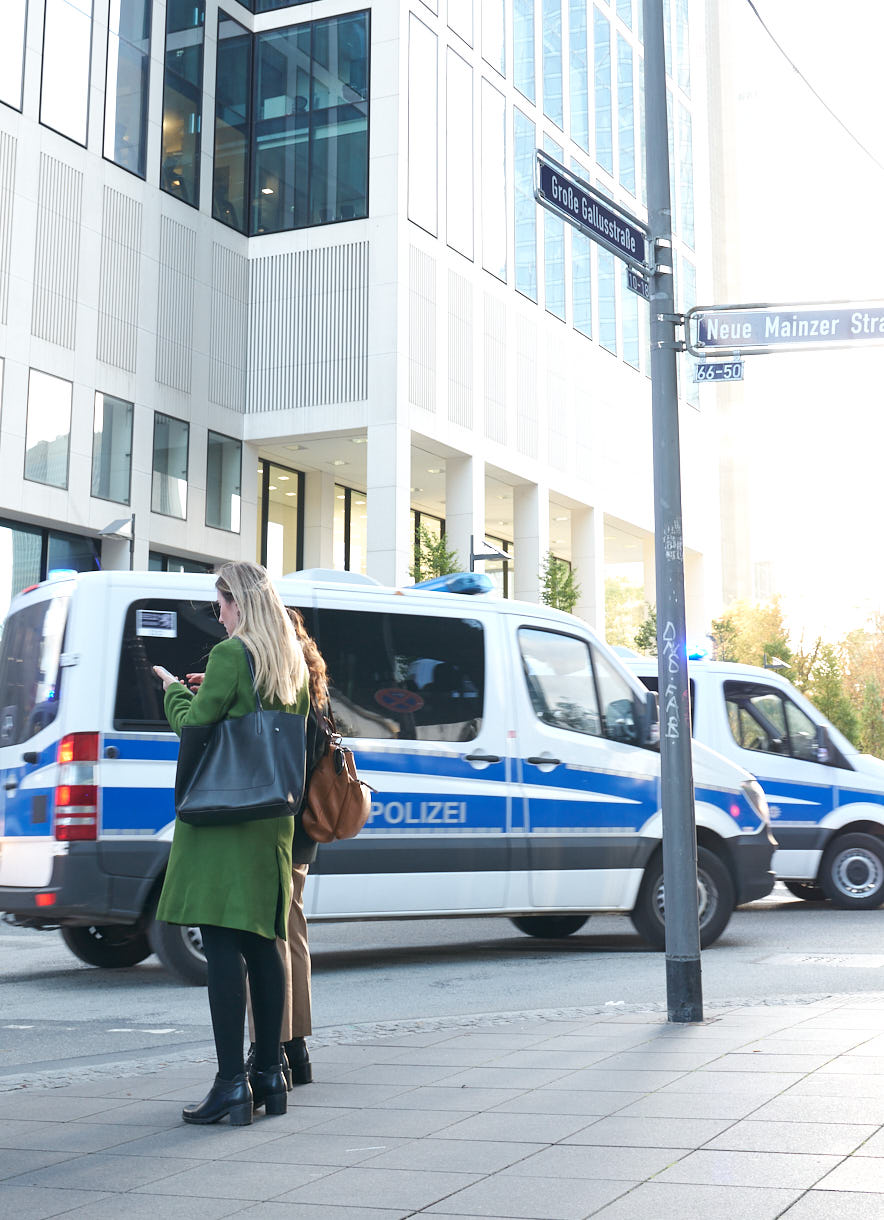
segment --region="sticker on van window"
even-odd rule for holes
[[[375,692],[374,699],[382,707],[389,711],[401,714],[412,714],[424,707],[424,700],[418,693],[398,688],[385,688]]]
[[[136,609],[136,635],[143,637],[177,637],[177,612],[169,610]]]

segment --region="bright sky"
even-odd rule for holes
[[[794,632],[821,633],[833,642],[876,610],[884,611],[884,570],[879,539],[884,527],[884,347],[747,357],[743,392],[747,450],[751,458],[751,528],[753,560],[773,562],[775,587],[782,595]],[[734,153],[740,273],[734,301],[771,303],[884,299],[884,170],[860,151],[783,59],[744,0],[719,0],[734,15],[737,36],[732,45],[739,125]],[[884,1],[866,0],[754,0],[771,31],[824,100],[884,165],[884,140],[880,96],[880,55],[884,40]]]

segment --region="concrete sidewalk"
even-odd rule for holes
[[[0,1092],[0,1218],[30,1220],[62,1215],[92,1220],[206,1220],[234,1216],[257,1220],[396,1220],[422,1214],[441,1220],[577,1220],[590,1216],[608,1220],[773,1220],[884,1219],[884,998],[837,998],[802,1004],[708,1010],[704,1025],[672,1027],[660,1012],[502,1016],[413,1024],[414,1031],[312,1046],[315,1084],[294,1090],[286,1117],[258,1116],[250,1127],[190,1127],[180,1121],[181,1104],[200,1099],[212,1081],[213,1064],[176,1064],[125,1079],[109,1075],[54,1087],[20,1087]]]

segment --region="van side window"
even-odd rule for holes
[[[520,628],[518,637],[525,680],[533,708],[539,720],[549,725],[599,737],[604,736],[589,648],[586,641],[554,631]]]
[[[638,745],[638,731],[635,720],[635,695],[632,688],[607,657],[596,648],[591,649],[596,678],[602,715],[604,735],[611,740]]]
[[[328,668],[332,710],[339,731],[347,737],[462,742],[473,740],[482,728],[485,668],[484,630],[476,620],[358,610],[321,609],[317,612],[315,638]]]
[[[765,753],[779,754],[807,761],[818,761],[817,746],[817,726],[793,701],[779,691],[759,684],[732,681],[723,684],[729,724],[734,739],[742,748]]]
[[[0,746],[15,745],[28,740],[40,730],[54,721],[58,710],[62,671],[59,665],[68,610],[69,597],[53,597],[26,606],[9,617],[3,627],[0,666]]]

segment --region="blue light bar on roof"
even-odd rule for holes
[[[417,589],[464,594],[469,595],[492,593],[494,586],[489,577],[481,573],[461,572],[437,577],[418,582],[412,587]]]

